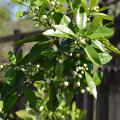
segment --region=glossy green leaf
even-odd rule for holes
[[[102,24],[103,20],[101,18],[97,17],[95,17],[90,25],[90,27],[88,27],[88,29],[85,33],[86,36],[93,34],[101,25],[102,27]]]
[[[101,60],[100,62],[99,56],[97,52],[94,48],[90,46],[86,46],[84,49],[88,57],[95,65],[100,66],[101,64]]]
[[[22,45],[26,43],[33,42],[38,42],[43,43],[41,42],[49,41],[49,39],[45,36],[40,33],[41,35],[29,37],[27,38],[25,38],[16,42],[15,41],[15,46]]]
[[[111,61],[110,60],[112,59],[112,56],[110,54],[106,53],[99,53],[99,57],[102,65],[107,63]]]
[[[96,86],[93,79],[92,78],[89,73],[85,72],[85,75],[87,83],[90,89],[90,92],[93,94],[94,98],[98,99],[97,98],[97,93]]]
[[[118,54],[120,54],[120,50],[115,47],[112,45],[110,44],[112,43],[108,42],[110,41],[105,38],[102,38],[101,41],[105,46],[107,49]]]
[[[93,9],[95,8],[93,7],[96,7],[98,5],[99,1],[100,0],[90,0],[90,8]]]
[[[64,68],[63,63],[58,63],[57,65],[56,63],[55,72],[55,73],[58,78],[61,78],[63,75],[63,70]]]
[[[106,10],[110,8],[112,6],[106,6],[101,8],[97,11],[101,12]]]
[[[34,109],[36,109],[36,106],[37,98],[35,94],[32,89],[28,88],[25,88],[24,90],[24,94],[29,103],[29,106]]]
[[[87,15],[84,9],[84,8],[81,7],[81,8],[77,10],[76,17],[76,21],[77,25],[80,30],[85,28],[87,23]]]
[[[95,74],[94,72],[93,79],[96,86],[100,85],[102,81],[101,82],[102,77],[101,79],[101,73],[96,72]]]
[[[71,21],[69,17],[65,15],[63,15],[63,16],[60,23],[61,25],[68,26]]]
[[[98,40],[94,40],[92,41],[93,43],[97,48],[103,52],[106,52],[106,50],[102,43]]]
[[[8,113],[12,111],[15,106],[18,99],[17,95],[14,93],[15,94],[11,94],[7,95],[7,96],[4,101],[3,105],[3,109],[5,113]]]
[[[65,33],[74,37],[76,37],[76,36],[71,29],[65,26],[61,25],[54,25],[53,27],[57,30],[61,32]]]
[[[14,52],[9,51],[8,54],[8,59],[10,63],[15,64],[16,64],[16,58],[14,54],[12,53]]]
[[[99,26],[101,27],[97,28],[97,30],[93,33],[90,35],[88,35],[89,38],[94,39],[105,37],[111,37],[114,33],[114,29],[112,28],[108,28],[103,26]]]
[[[113,21],[115,20],[111,17],[103,13],[93,13],[92,15],[96,17],[99,17],[106,20]]]
[[[27,119],[32,120],[37,120],[35,116],[32,115],[25,110],[20,110],[16,112],[16,115],[20,118],[24,120],[29,120]]]
[[[30,51],[29,56],[29,61],[32,62],[36,61],[36,60],[40,59],[41,53],[42,52],[47,50],[48,49],[48,45],[44,44],[46,45],[42,45],[38,43],[34,45]]]
[[[50,1],[48,0],[42,0],[40,1],[47,5],[50,5]]]
[[[57,30],[55,31],[52,29],[50,29],[46,31],[42,34],[49,36],[60,37],[65,38],[63,37],[68,38],[69,38],[71,37],[67,34]]]
[[[53,48],[47,48],[47,49],[41,52],[41,56],[42,55],[46,57],[54,57],[56,53],[55,52]]]
[[[20,64],[19,63],[23,58],[23,50],[21,49],[17,52],[16,59],[16,64]]]
[[[16,75],[16,70],[15,72],[14,68],[10,68],[6,71],[5,76],[5,82],[9,84],[9,85],[13,85],[14,81],[15,83]]]
[[[23,17],[24,13],[24,11],[18,11],[16,14],[16,18],[19,19],[21,17]]]
[[[50,84],[50,88],[49,101],[47,103],[47,107],[49,110],[54,112],[57,108],[59,104],[59,103],[58,99],[56,95],[57,93],[56,94],[56,89],[54,84],[52,80]]]

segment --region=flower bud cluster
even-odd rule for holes
[[[7,66],[9,66],[9,64],[7,63],[3,63],[5,64],[0,65],[0,70],[2,70]]]

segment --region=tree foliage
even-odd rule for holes
[[[36,120],[36,114],[41,116],[41,119],[53,119],[57,120],[59,119],[64,120],[70,119],[75,120],[79,120],[83,113],[76,108],[76,104],[72,102],[73,96],[81,91],[83,94],[87,89],[97,100],[97,93],[96,86],[101,83],[102,74],[93,70],[94,66],[101,67],[112,59],[111,52],[115,52],[120,54],[120,51],[112,45],[110,43],[108,39],[114,34],[114,30],[111,25],[108,27],[104,22],[105,19],[109,22],[114,22],[113,18],[101,12],[103,11],[98,7],[98,0],[87,0],[89,1],[81,0],[23,0],[12,0],[14,3],[27,6],[29,8],[28,11],[21,11],[17,13],[17,18],[27,14],[34,20],[37,21],[39,26],[44,25],[45,30],[40,36],[29,38],[24,39],[15,43],[15,45],[22,45],[29,42],[36,42],[28,54],[24,56],[22,50],[19,51],[16,56],[11,52],[8,53],[9,64],[1,67],[2,69],[6,71],[5,76],[5,82],[1,88],[0,92],[3,103],[3,108],[1,113],[4,113],[3,118],[7,120],[8,118],[12,117],[16,119],[20,118],[25,119],[31,119]],[[26,110],[21,110],[16,112],[17,117],[15,116],[13,111],[15,107],[20,101],[24,97],[26,100]],[[20,82],[22,78],[24,78],[24,82]],[[70,107],[72,103],[72,107]],[[64,109],[60,108],[63,107]]]

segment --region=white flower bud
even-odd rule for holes
[[[76,69],[76,72],[80,71],[79,70],[78,66]]]
[[[89,86],[88,88],[87,86],[86,89],[89,93],[90,89]]]
[[[39,109],[41,112],[44,108],[44,106],[41,106]]]
[[[27,71],[23,68],[20,69],[24,72]]]
[[[61,59],[59,59],[59,63],[63,63],[63,60]]]
[[[83,89],[81,89],[81,93],[83,93],[84,95],[85,91],[84,89]]]
[[[69,85],[69,84],[66,80],[64,83],[65,88],[66,87],[70,86]]]
[[[77,41],[73,42],[76,44],[77,44]]]
[[[72,53],[70,53],[70,56],[72,56]]]
[[[86,44],[85,38],[81,38],[83,39],[80,39],[80,43],[82,44]]]
[[[40,65],[38,64],[35,66],[38,68],[40,68]]]
[[[76,76],[78,73],[74,71],[73,70],[73,74]]]
[[[78,69],[81,70],[82,70],[82,67],[79,66]]]
[[[81,71],[81,74],[84,74],[84,71]]]
[[[0,69],[3,69],[5,67],[2,65],[0,65]]]
[[[80,87],[80,82],[77,82],[76,85],[78,87]]]
[[[77,75],[81,80],[82,76],[81,74],[80,74]]]
[[[86,68],[86,72],[87,71],[90,69]]]
[[[87,66],[88,65],[84,63],[83,65],[86,69]]]
[[[45,19],[48,17],[45,15],[41,16]]]
[[[51,5],[55,6],[54,5],[56,4],[55,1],[51,1]]]
[[[80,54],[76,54],[76,57],[80,57]]]

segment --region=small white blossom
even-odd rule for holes
[[[90,89],[88,86],[86,89],[89,93]]]
[[[82,75],[80,74],[77,75],[79,76],[77,77],[82,78]]]
[[[65,88],[66,87],[70,86],[69,85],[69,84],[66,80],[64,83]]]
[[[45,15],[41,16],[45,19],[48,17]]]
[[[83,89],[81,89],[81,93],[83,93],[84,95],[85,91],[84,89]]]
[[[80,87],[80,82],[77,82],[76,85],[78,87]]]

